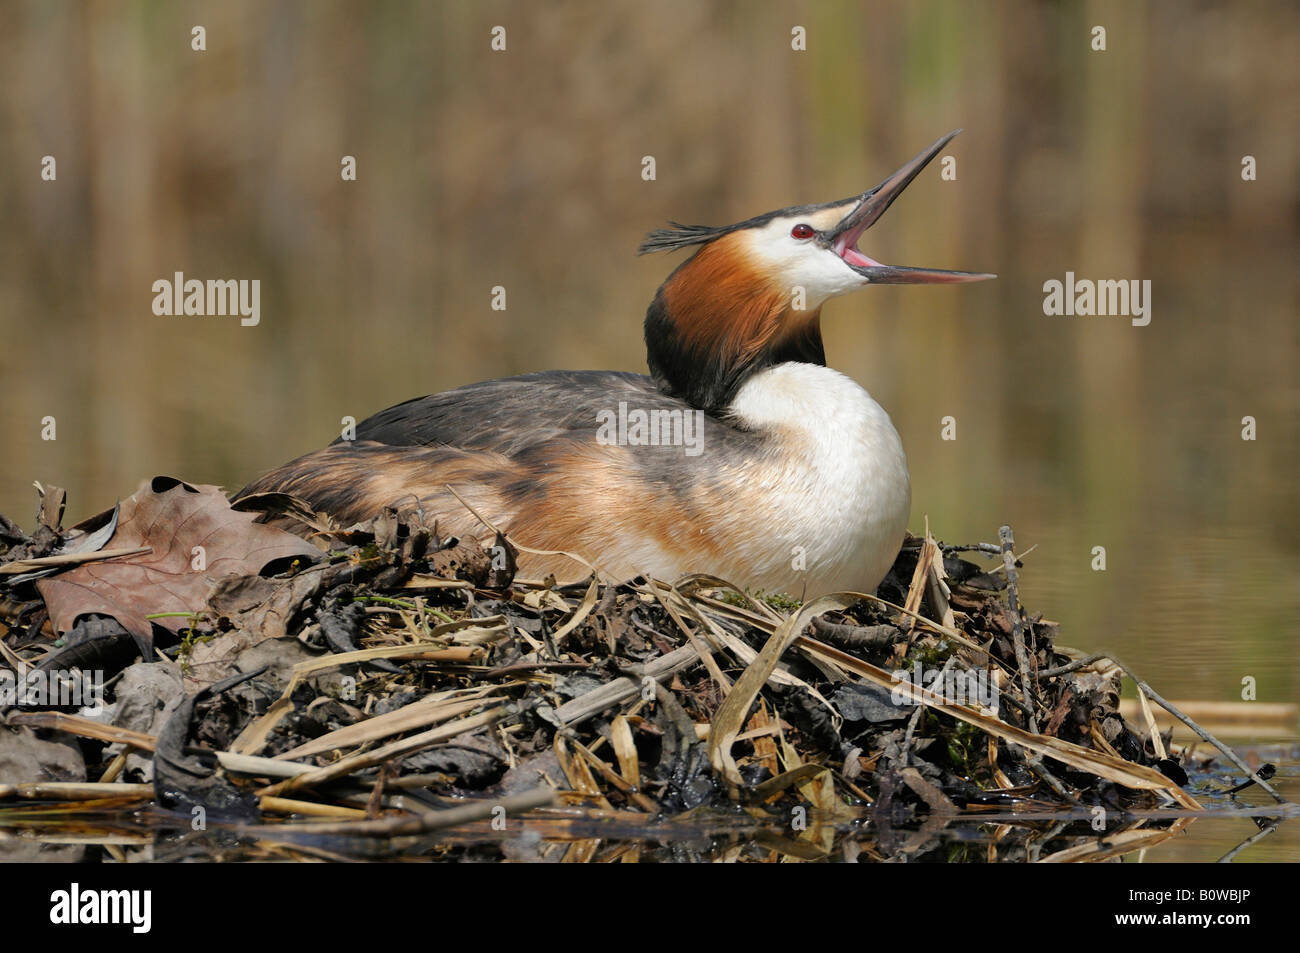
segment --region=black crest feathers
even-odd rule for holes
[[[648,234],[637,250],[638,255],[663,251],[675,251],[693,246],[706,244],[711,241],[743,226],[739,225],[719,226],[685,225],[675,222],[670,222],[671,227],[652,231]]]

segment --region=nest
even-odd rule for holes
[[[1187,766],[1155,728],[1148,700],[1171,707],[1136,676],[1145,724],[1129,725],[1118,711],[1123,665],[1058,645],[1058,626],[1020,605],[1014,538],[1004,526],[998,543],[947,547],[930,535],[908,539],[877,594],[839,594],[803,601],[742,590],[718,578],[590,580],[570,587],[516,577],[516,542],[488,529],[490,544],[440,537],[436,527],[394,511],[345,530],[278,493],[229,505],[217,489],[158,479],[116,508],[67,531],[60,528],[62,493],[43,490],[42,523],[30,536],[0,516],[0,648],[10,669],[54,686],[99,671],[105,696],[93,712],[49,689],[44,701],[9,708],[9,729],[77,747],[85,770],[62,781],[0,784],[10,821],[52,808],[109,826],[144,816],[155,827],[202,824],[214,839],[176,841],[169,854],[295,857],[418,854],[441,858],[537,856],[560,850],[573,859],[614,859],[645,850],[693,850],[716,857],[918,856],[940,844],[915,835],[958,816],[1004,826],[989,859],[1034,857],[1045,848],[1030,820],[1051,819],[1057,859],[1096,859],[1151,845],[1174,834],[1200,806],[1184,789]],[[191,565],[184,587],[165,584],[176,552]],[[206,567],[194,570],[189,537],[201,527]],[[268,522],[297,521],[313,545],[272,527]]]

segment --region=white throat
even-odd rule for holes
[[[728,412],[742,426],[768,435],[769,453],[746,482],[744,497],[754,503],[756,526],[764,527],[765,551],[752,554],[751,564],[763,587],[810,595],[839,590],[874,591],[898,553],[910,511],[910,483],[902,443],[886,412],[860,385],[837,371],[814,364],[784,363],[754,374],[740,389]]]

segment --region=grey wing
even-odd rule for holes
[[[650,377],[624,372],[576,371],[550,371],[472,384],[446,392],[409,400],[378,413],[357,424],[356,439],[394,446],[452,446],[467,450],[493,451],[510,456],[565,435],[596,430],[598,413],[605,409],[617,413],[620,400],[633,407],[681,406],[658,391]]]

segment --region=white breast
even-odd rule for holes
[[[907,524],[910,507],[910,483],[902,443],[886,412],[862,387],[841,373],[819,365],[786,362],[756,374],[740,388],[729,412],[743,427],[773,434],[769,452],[745,466],[744,500],[753,511],[751,527],[763,526],[762,542],[750,541],[741,555],[758,587],[811,596],[838,590],[873,591],[895,559]]]

